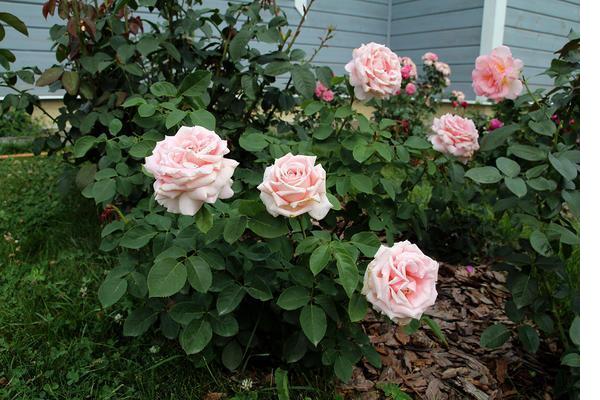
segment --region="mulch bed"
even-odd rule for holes
[[[552,342],[543,342],[535,357],[523,350],[515,335],[500,349],[493,350],[483,349],[479,343],[480,336],[485,328],[496,322],[512,325],[504,313],[504,304],[509,295],[505,287],[505,275],[482,266],[470,271],[466,268],[441,264],[440,269],[437,304],[428,313],[441,327],[448,342],[448,348],[444,347],[429,328],[424,326],[410,336],[403,333],[402,328],[383,320],[379,315],[369,314],[363,325],[381,356],[383,365],[381,369],[374,368],[365,361],[354,369],[352,380],[339,388],[346,399],[383,399],[381,390],[377,390],[378,384],[389,382],[396,384],[415,399],[441,400],[448,399],[553,399],[551,386],[554,374],[552,360],[556,360],[557,344]]]

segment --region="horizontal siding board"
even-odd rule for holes
[[[516,9],[509,7],[507,7],[506,22],[505,26],[537,32],[548,33],[560,36],[566,36],[572,28],[577,31],[579,30],[579,23],[569,21],[558,18],[537,14],[533,12]]]
[[[479,46],[481,33],[481,27],[476,27],[472,28],[454,29],[452,30],[399,35],[391,37],[391,49],[424,49],[429,48],[433,45],[437,47],[460,46]]]
[[[440,14],[448,12],[464,10],[483,7],[483,0],[454,0],[450,1],[428,0],[421,0],[410,4],[403,4],[401,3],[393,5],[392,10],[393,20],[421,16]]]
[[[571,21],[578,23],[580,19],[579,14],[579,8],[577,5],[558,0],[508,0],[508,7],[537,13],[537,14],[549,16]]]
[[[483,12],[483,8],[479,8],[461,11],[456,11],[440,14],[421,16],[395,22],[392,18],[392,36],[396,36],[409,33],[436,31],[481,26]]]
[[[465,63],[465,59],[474,63],[475,58],[478,56],[479,50],[479,46],[464,46],[466,47],[448,48],[431,48],[427,51],[431,51],[439,55],[441,61],[448,63],[452,67],[453,64]],[[421,57],[424,53],[422,49],[416,50],[412,50],[394,49],[394,52],[401,56],[405,56],[410,57],[419,67],[422,64]]]
[[[567,36],[559,36],[545,33],[526,31],[518,28],[506,27],[504,33],[504,43],[508,46],[517,46],[525,48],[544,50],[553,52],[559,49],[563,43],[567,41]]]

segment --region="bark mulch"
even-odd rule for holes
[[[483,266],[471,269],[441,264],[438,286],[438,299],[434,308],[427,313],[440,325],[449,345],[444,347],[430,329],[424,325],[421,329],[409,336],[403,333],[402,327],[384,321],[379,315],[369,313],[363,325],[381,356],[383,365],[381,369],[374,368],[365,361],[354,368],[352,380],[338,389],[347,399],[379,399],[384,397],[378,387],[387,382],[396,384],[415,399],[441,400],[450,399],[549,399],[553,398],[551,386],[556,365],[551,365],[556,358],[557,344],[553,342],[543,342],[537,354],[533,355],[523,350],[515,334],[501,349],[491,350],[482,348],[479,343],[480,336],[485,328],[496,322],[512,325],[504,313],[504,302],[510,296],[505,287],[505,275]]]

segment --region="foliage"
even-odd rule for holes
[[[506,305],[507,316],[518,325],[518,336],[525,349],[535,354],[540,345],[540,335],[552,338],[557,336],[565,353],[561,362],[563,366],[556,387],[556,396],[562,396],[569,390],[573,399],[578,394],[579,342],[579,142],[579,38],[571,33],[570,41],[557,54],[546,74],[554,79],[555,87],[546,92],[542,90],[531,92],[527,86],[527,92],[514,101],[506,100],[496,105],[495,116],[505,123],[504,127],[485,134],[481,141],[481,150],[478,161],[487,166],[471,168],[464,176],[483,185],[486,191],[493,194],[492,205],[497,218],[510,224],[512,234],[506,238],[506,244],[495,251],[496,267],[508,271],[508,285],[513,297]],[[483,346],[499,347],[511,336],[504,326],[496,325],[488,328],[481,339]]]

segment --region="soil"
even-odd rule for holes
[[[382,369],[376,369],[365,361],[355,367],[351,381],[339,389],[346,399],[380,399],[385,398],[378,386],[387,382],[393,383],[416,399],[438,400],[453,399],[552,399],[552,384],[560,349],[555,342],[544,341],[535,355],[526,352],[521,346],[515,334],[501,348],[493,350],[482,348],[479,342],[482,330],[495,323],[505,323],[509,328],[514,326],[504,313],[504,304],[509,295],[505,285],[505,277],[503,273],[491,270],[485,266],[470,268],[441,264],[438,286],[438,299],[434,308],[427,313],[442,329],[448,345],[444,346],[431,329],[425,325],[411,335],[406,335],[401,327],[385,321],[380,315],[369,312],[363,326],[382,357]]]

